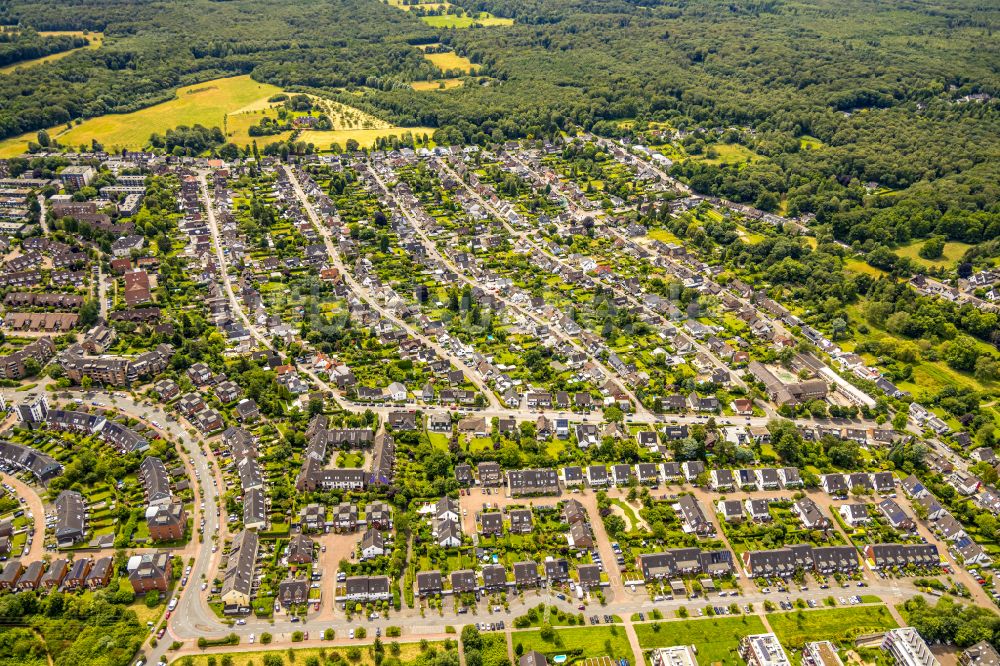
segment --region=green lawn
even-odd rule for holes
[[[959,242],[949,242],[945,243],[943,255],[940,259],[932,260],[925,259],[919,255],[919,251],[926,241],[924,240],[918,240],[910,243],[895,250],[897,255],[910,258],[917,263],[923,266],[930,267],[942,267],[949,268],[954,267],[968,249],[973,246],[968,244]]]
[[[443,433],[433,432],[428,432],[427,434],[429,441],[433,447],[444,451],[448,451],[449,436]]]
[[[844,266],[847,270],[877,278],[886,275],[884,271],[878,268],[872,266],[863,260],[854,257],[844,259]]]
[[[667,647],[677,645],[694,645],[697,650],[699,664],[707,665],[719,663],[725,666],[736,666],[744,663],[737,653],[739,641],[743,636],[766,632],[760,617],[752,616],[722,617],[694,620],[690,619],[658,623],[638,624],[634,626],[640,645],[644,650],[659,647]]]
[[[666,229],[649,229],[647,236],[650,238],[666,243],[681,243],[680,239],[670,231]]]
[[[518,643],[523,645],[524,651],[535,650],[547,655],[552,656],[575,650],[581,650],[581,657],[593,657],[610,656],[617,659],[626,658],[632,663],[637,663],[628,642],[624,628],[608,626],[590,626],[581,628],[561,628],[555,630],[555,641],[549,642],[542,639],[540,630],[517,631],[512,635],[515,649]]]
[[[802,610],[794,612],[772,614],[768,616],[769,623],[784,646],[794,648],[801,648],[806,641],[828,640],[844,643],[852,641],[857,635],[879,632],[898,626],[885,606],[861,606],[856,607],[821,610]]]

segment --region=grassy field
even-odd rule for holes
[[[667,243],[674,243],[678,244],[682,242],[677,236],[667,229],[649,229],[647,236],[652,239]]]
[[[921,360],[913,365],[913,377],[908,381],[897,382],[897,386],[903,390],[911,393],[917,401],[936,393],[947,386],[965,386],[972,390],[988,393],[997,389],[1000,382],[984,382],[977,379],[970,373],[962,372],[952,369],[943,361],[933,361]],[[900,337],[874,327],[863,318],[864,303],[848,306],[847,311],[853,327],[852,340],[840,343],[845,351],[853,351],[857,343],[868,340],[878,340],[887,338],[904,343],[914,344],[918,341]],[[857,330],[857,323],[868,323],[868,333],[862,333]],[[990,347],[986,343],[978,341],[975,343],[984,351],[989,351]],[[868,358],[869,363],[874,363],[876,359]]]
[[[748,148],[739,144],[727,144],[722,143],[712,145],[706,148],[706,152],[713,149],[717,156],[709,158],[707,154],[698,157],[699,160],[709,164],[738,164],[748,162],[756,162],[764,159]]]
[[[65,35],[70,36],[86,36],[90,42],[87,46],[76,49],[72,49],[35,59],[23,61],[0,68],[0,75],[9,73],[19,68],[27,68],[62,59],[77,51],[85,49],[95,49],[99,48],[103,45],[104,37],[103,33],[99,32],[67,31],[39,31],[39,35],[46,37],[59,36]]]
[[[508,26],[514,23],[513,19],[497,17],[487,12],[480,12],[475,18],[468,16],[459,16],[448,14],[425,16],[420,17],[425,23],[433,27],[443,27],[466,28],[474,25],[485,26]],[[444,11],[453,6],[451,2],[426,2],[409,5],[405,5],[399,0],[389,0],[388,4],[404,11],[411,11],[417,9],[427,11],[437,10]]]
[[[430,81],[415,81],[411,83],[412,89],[419,91],[431,91],[443,89],[449,89],[462,86],[464,80],[460,78],[446,78]]]
[[[434,128],[422,127],[409,128],[405,127],[389,127],[380,129],[347,129],[327,131],[306,130],[299,135],[299,140],[314,144],[320,150],[328,150],[333,143],[337,143],[343,148],[349,139],[353,139],[363,147],[371,147],[378,138],[395,135],[399,137],[408,132],[416,135],[433,134]]]
[[[348,662],[346,657],[347,647],[339,648],[324,648],[278,649],[267,651],[228,653],[235,664],[245,664],[248,659],[256,663],[262,663],[266,655],[274,655],[281,659],[283,665],[302,664],[310,657],[316,657],[322,659],[319,652],[324,651],[328,657],[335,653],[340,655],[343,663],[351,663],[360,666],[372,666],[374,661],[368,645],[358,645],[361,649],[361,659],[354,661]],[[399,658],[404,664],[420,655],[419,643],[401,643]],[[214,663],[220,663],[224,654],[192,655],[193,666],[207,666],[210,658],[214,657]],[[187,657],[181,657],[171,661],[172,664],[183,663]],[[430,643],[430,647],[441,649],[441,643]],[[293,658],[289,659],[289,651],[293,654]],[[317,635],[321,631],[316,629]]]
[[[252,139],[248,133],[250,126],[258,123],[265,115],[273,117],[277,114],[268,98],[282,91],[278,87],[253,81],[248,75],[214,80],[178,89],[176,99],[127,114],[111,114],[87,120],[69,130],[59,127],[50,130],[50,134],[62,144],[72,146],[90,143],[91,138],[101,142],[108,151],[122,148],[139,149],[146,145],[151,134],[183,125],[225,126],[228,140],[239,145],[248,145]],[[329,116],[335,127],[332,131],[305,130],[300,135],[301,140],[313,143],[321,149],[329,149],[334,142],[343,146],[353,137],[363,147],[371,146],[377,138],[392,135],[400,136],[407,131],[432,134],[433,128],[398,128],[357,109],[328,100],[316,98],[318,106]],[[34,132],[0,142],[0,158],[23,154],[29,141],[36,139]],[[291,131],[276,135],[255,138],[260,146],[289,138]]]
[[[109,114],[87,120],[67,131],[60,131],[59,127],[51,129],[49,134],[65,145],[89,144],[92,138],[100,141],[108,151],[122,148],[139,149],[146,145],[150,135],[155,132],[163,133],[168,129],[183,125],[201,124],[207,127],[217,126],[222,127],[226,114],[263,101],[282,90],[278,87],[253,81],[248,75],[214,80],[178,89],[175,99],[127,114]],[[35,135],[33,133],[3,141],[0,145],[0,158],[22,153]]]
[[[825,144],[820,140],[814,137],[808,136],[802,136],[800,139],[800,150],[816,150],[822,148]]]
[[[936,267],[953,268],[968,249],[973,246],[960,242],[949,242],[945,243],[943,255],[940,259],[934,260],[929,260],[919,256],[919,251],[926,241],[921,240],[912,242],[895,250],[895,253],[900,256],[907,257],[919,264],[926,267]]]
[[[238,145],[248,145],[255,139],[259,146],[287,139],[293,134],[291,130],[274,135],[263,137],[251,137],[249,133],[251,126],[258,124],[266,117],[277,120],[279,103],[269,103],[265,99],[254,102],[240,110],[229,113],[226,117],[226,132],[229,140]],[[333,125],[333,131],[362,130],[385,130],[393,127],[388,123],[358,109],[336,102],[311,95],[316,110],[329,117]],[[327,144],[335,140],[323,137],[320,142]],[[306,129],[305,133],[327,134],[325,133]]]
[[[863,260],[853,257],[844,259],[844,266],[847,270],[877,278],[886,275],[885,271],[870,265]]]
[[[744,663],[737,653],[738,644],[741,638],[746,635],[766,632],[760,617],[754,616],[741,616],[664,622],[660,623],[636,624],[635,629],[640,645],[644,650],[659,647],[667,647],[677,645],[694,645],[697,650],[699,664],[721,664],[725,666],[736,666]]]
[[[885,606],[861,606],[859,607],[830,609],[826,610],[803,610],[795,612],[770,614],[767,619],[783,646],[799,649],[808,641],[829,640],[846,644],[859,635],[887,630],[898,626]]]
[[[454,70],[459,70],[467,73],[471,73],[477,70],[479,66],[474,64],[467,58],[459,55],[453,52],[446,52],[444,53],[425,53],[424,56],[429,61],[443,71]]]
[[[476,25],[487,27],[506,26],[514,25],[513,19],[493,16],[487,13],[483,13],[475,18],[468,16],[458,16],[450,14],[425,16],[421,16],[421,20],[432,27],[459,28],[467,28]]]
[[[615,658],[627,658],[632,663],[637,663],[630,647],[624,628],[605,626],[589,626],[580,628],[560,628],[555,631],[555,642],[548,642],[542,639],[539,630],[518,631],[513,634],[513,643],[515,647],[519,643],[523,645],[524,651],[535,650],[547,655],[557,655],[569,650],[582,650],[582,657],[592,657],[611,656]]]

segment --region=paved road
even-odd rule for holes
[[[253,338],[262,346],[270,350],[275,351],[269,338],[254,325],[246,314],[233,289],[224,252],[212,198],[208,189],[206,171],[202,170],[198,172],[202,200],[206,211],[206,216],[224,288],[232,310],[242,321]]]
[[[0,473],[0,481],[13,487],[17,496],[25,499],[26,512],[30,512],[32,524],[31,528],[32,542],[30,549],[26,549],[21,555],[20,559],[29,558],[33,560],[38,558],[32,557],[32,553],[40,553],[44,547],[45,521],[45,512],[43,503],[35,488],[8,474]]]

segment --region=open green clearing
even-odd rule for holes
[[[767,619],[784,647],[800,648],[808,641],[828,640],[841,643],[849,642],[859,635],[884,631],[898,626],[884,605],[818,610],[801,610],[794,612],[770,614]]]
[[[255,82],[248,75],[218,79],[178,89],[175,99],[127,114],[110,114],[86,120],[68,130],[63,126],[50,129],[50,135],[64,145],[89,145],[93,138],[110,150],[125,148],[140,149],[146,145],[151,134],[164,132],[181,125],[196,125],[225,127],[228,140],[239,145],[250,144],[249,127],[267,116],[274,116],[268,98],[282,91],[277,86]],[[395,127],[373,116],[339,103],[315,98],[319,109],[328,115],[335,125],[332,131],[309,130],[301,132],[299,139],[325,150],[336,142],[343,147],[351,138],[364,147],[370,147],[378,138],[410,132],[421,134],[434,132],[431,128],[407,128]],[[26,151],[29,141],[35,140],[35,134],[31,133],[0,142],[0,157],[16,156]],[[289,138],[291,132],[256,139],[259,145]]]
[[[858,273],[868,275],[875,278],[881,277],[887,274],[882,270],[872,266],[863,260],[854,257],[844,258],[844,265],[845,269]]]
[[[680,239],[670,231],[666,229],[650,229],[647,234],[649,238],[666,243],[681,243]]]
[[[255,82],[247,75],[212,80],[178,89],[174,99],[127,114],[110,114],[86,120],[69,130],[60,127],[52,128],[49,133],[62,144],[72,146],[90,143],[94,138],[108,150],[125,148],[140,149],[146,145],[151,134],[165,132],[180,125],[200,124],[207,127],[223,127],[225,115],[255,104],[266,103],[267,98],[282,91],[277,86]],[[28,142],[36,137],[33,133],[4,141],[0,145],[0,157],[7,157],[25,152]]]
[[[737,652],[739,642],[742,637],[750,634],[763,633],[765,628],[761,619],[756,616],[742,616],[738,617],[720,617],[695,620],[689,619],[655,623],[636,624],[634,626],[640,645],[644,650],[677,645],[694,645],[697,650],[699,664],[722,664],[726,666],[735,666],[743,663]]]
[[[463,85],[463,79],[459,78],[446,78],[427,81],[415,81],[411,83],[411,87],[415,90],[420,91],[431,91],[452,89]]]
[[[479,66],[472,63],[468,58],[453,52],[445,52],[441,53],[425,53],[423,57],[444,72],[453,71],[460,71],[464,73],[471,73],[477,70]]]
[[[39,31],[39,35],[44,37],[63,36],[83,36],[89,40],[89,45],[48,55],[43,57],[19,62],[0,68],[0,75],[9,73],[22,68],[28,68],[51,62],[57,61],[79,51],[89,49],[98,49],[103,45],[104,37],[103,33],[99,32],[71,31]]]
[[[953,268],[965,253],[973,245],[955,241],[945,243],[943,255],[940,259],[930,260],[924,258],[919,255],[919,251],[926,241],[918,240],[898,248],[894,251],[898,256],[906,257],[923,266],[930,268]]]
[[[497,17],[487,12],[478,12],[474,16],[466,14],[461,16],[455,14],[445,13],[455,5],[449,2],[424,2],[412,4],[404,4],[399,0],[387,0],[387,4],[405,11],[415,11],[423,13],[420,17],[423,22],[432,27],[447,28],[466,28],[474,26],[490,27],[495,26],[509,26],[514,24],[514,19]],[[425,12],[438,12],[429,15]]]
[[[715,165],[730,164],[751,163],[762,160],[763,158],[750,149],[742,145],[733,143],[728,144],[724,143],[719,143],[707,147],[705,154],[696,158],[706,163]]]
[[[582,657],[591,657],[610,656],[617,659],[626,658],[633,663],[638,663],[635,659],[626,636],[624,628],[611,626],[590,626],[579,628],[556,628],[554,641],[550,642],[542,639],[540,630],[517,631],[512,635],[515,648],[519,642],[523,647],[525,652],[535,650],[550,656],[579,650]]]
[[[822,148],[825,144],[820,139],[810,136],[802,136],[800,139],[800,150],[816,150]]]
[[[513,19],[497,17],[484,12],[474,18],[470,16],[459,16],[451,14],[423,16],[420,19],[432,27],[451,28],[467,28],[475,25],[488,27],[497,26],[509,26],[514,24]]]

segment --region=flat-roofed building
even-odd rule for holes
[[[697,666],[697,661],[693,646],[687,645],[658,648],[651,651],[650,658],[652,666]]]
[[[885,632],[881,647],[883,651],[892,656],[898,666],[940,666],[939,662],[918,632],[912,627],[902,627]]]
[[[740,640],[739,647],[740,654],[749,666],[791,666],[788,657],[774,633],[747,635]]]

